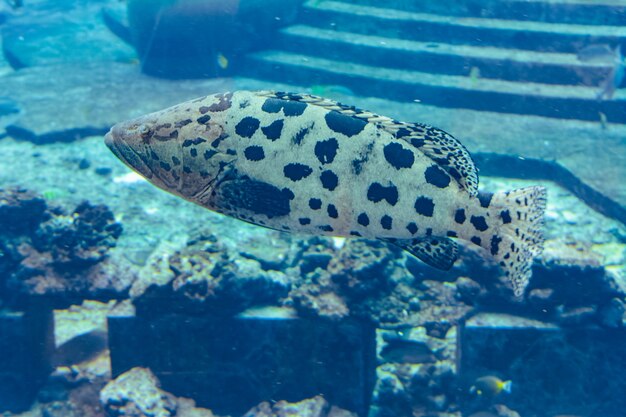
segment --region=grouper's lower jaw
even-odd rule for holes
[[[104,140],[105,144],[117,158],[123,162],[130,168],[146,178],[151,180],[154,175],[150,168],[148,166],[143,160],[125,141],[115,134],[115,126],[105,135]]]

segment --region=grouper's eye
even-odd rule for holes
[[[137,127],[137,132],[142,138],[146,139],[152,136],[152,132],[150,127],[149,126],[145,124],[142,124]]]

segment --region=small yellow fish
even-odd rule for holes
[[[218,53],[216,58],[218,66],[222,69],[224,70],[228,68],[229,62],[229,61],[222,53]]]
[[[507,393],[511,393],[512,383],[510,380],[504,381],[497,377],[489,375],[489,376],[478,377],[470,389],[470,393],[487,398],[494,398],[503,392]]]

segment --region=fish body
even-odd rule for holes
[[[397,338],[385,340],[387,341],[381,352],[381,356],[386,362],[405,363],[431,363],[436,362],[437,359],[433,352],[425,343],[417,341]]]
[[[229,61],[226,57],[226,56],[221,53],[218,53],[216,57],[216,61],[218,66],[223,70],[227,69],[229,65]]]
[[[541,225],[545,202],[545,189],[533,187],[502,193],[479,193],[476,169],[467,150],[448,133],[424,124],[402,122],[316,96],[264,91],[238,91],[212,95],[176,105],[168,109],[115,125],[105,137],[105,143],[124,162],[158,187],[212,210],[247,222],[277,230],[321,235],[381,239],[401,247],[434,267],[448,270],[457,256],[457,246],[451,238],[464,239],[484,248],[493,255],[509,278],[515,294],[521,296],[528,281],[533,257],[540,253],[542,245]]]

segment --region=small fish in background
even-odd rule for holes
[[[474,383],[470,388],[469,393],[485,398],[492,399],[503,393],[511,393],[512,385],[512,381],[509,380],[505,381],[496,376],[488,375],[476,379]]]
[[[599,100],[609,100],[613,98],[615,92],[623,82],[626,69],[626,61],[621,50],[621,44],[612,49],[609,45],[603,44],[593,44],[581,49],[577,54],[577,59],[582,62],[593,64],[606,64],[611,66],[611,70],[604,80],[600,84],[600,90],[596,97]]]
[[[229,61],[221,52],[217,54],[216,59],[217,64],[222,70],[226,70],[228,68],[229,64]]]
[[[380,355],[386,362],[399,363],[432,363],[437,361],[437,359],[432,351],[425,343],[400,337],[391,337],[383,337],[386,343],[382,350]]]
[[[107,332],[100,330],[94,330],[89,332],[81,334],[67,341],[59,346],[52,355],[52,366],[57,367],[65,366],[69,367],[91,361],[97,357],[108,348],[108,337]]]

